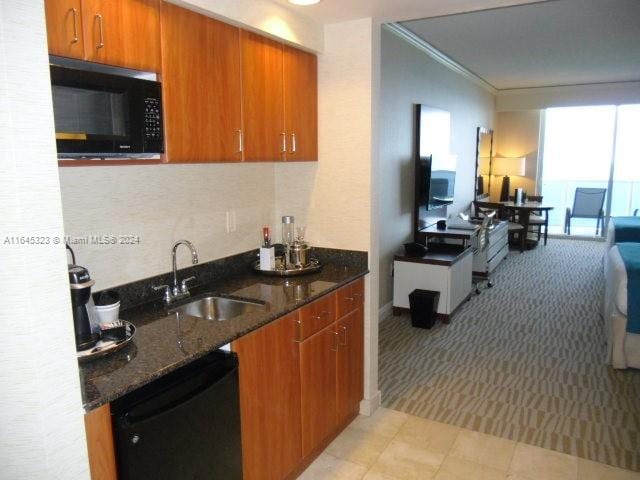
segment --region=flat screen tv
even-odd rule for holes
[[[428,216],[427,211],[436,210],[453,203],[455,194],[456,157],[449,152],[450,134],[450,114],[446,111],[424,105],[416,105],[416,112],[415,175],[415,221],[416,231],[426,227],[428,223],[428,217],[437,217],[437,211]]]

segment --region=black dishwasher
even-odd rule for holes
[[[241,436],[238,381],[238,360],[235,354],[222,351],[216,351],[115,400],[111,405],[118,464],[119,480],[197,480],[211,479],[242,480],[242,469]]]

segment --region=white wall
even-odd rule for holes
[[[414,165],[414,105],[420,103],[446,110],[451,113],[451,137],[450,150],[458,157],[454,204],[447,209],[450,214],[467,209],[474,196],[475,170],[476,127],[481,126],[491,128],[493,124],[495,98],[490,93],[458,74],[451,71],[406,41],[387,29],[382,29],[381,82],[381,123],[379,129],[379,194],[380,288],[380,307],[385,305],[392,300],[392,279],[390,275],[390,266],[394,256],[404,243],[413,239]]]
[[[365,334],[365,392],[364,413],[374,410],[379,401],[378,380],[377,273],[375,229],[372,212],[374,199],[372,179],[374,175],[372,117],[376,92],[375,71],[377,52],[376,31],[370,18],[325,26],[325,47],[318,64],[319,112],[319,163],[279,164],[275,165],[276,215],[278,219],[283,215],[295,215],[297,224],[307,224],[307,236],[314,245],[336,248],[368,251],[371,274],[366,277]]]
[[[63,235],[62,217],[57,170],[50,85],[47,56],[43,3],[31,0],[0,1],[0,182],[0,202],[2,214],[0,225],[0,278],[2,305],[0,312],[0,389],[2,400],[0,411],[0,478],[14,480],[89,479],[79,377],[75,349],[64,248],[52,240]],[[46,243],[37,245],[5,243],[8,236],[43,238]]]
[[[640,82],[616,83],[580,85],[508,90],[500,91],[496,99],[496,111],[534,110],[552,107],[586,106],[593,105],[612,105],[640,103]]]
[[[95,291],[163,273],[171,269],[171,247],[175,241],[185,238],[193,242],[198,251],[200,263],[243,252],[258,247],[261,237],[261,226],[275,223],[274,164],[193,164],[102,167],[71,167],[59,169],[62,191],[65,234],[74,237],[89,235],[138,235],[141,243],[134,245],[73,245],[78,263],[88,268],[96,282]],[[178,267],[182,268],[191,264],[189,252],[185,248],[178,251]],[[226,212],[236,213],[236,232],[226,233]]]
[[[270,0],[169,0],[173,3],[217,18],[223,21],[230,23],[284,40],[290,43],[312,51],[319,52],[323,50],[323,27],[312,20],[296,13]]]

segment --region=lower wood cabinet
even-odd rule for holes
[[[244,480],[263,479],[283,479],[294,470],[302,458],[301,446],[300,366],[297,339],[297,313],[279,319],[235,341],[233,347],[239,358],[241,419],[242,423],[243,475]]]
[[[343,424],[358,414],[360,402],[364,393],[364,317],[362,303],[356,309],[337,321],[337,331],[339,335],[339,345],[337,355],[337,368],[336,413],[338,426]]]
[[[106,404],[87,413],[84,418],[87,441],[87,446],[91,478],[93,480],[117,480],[117,472],[114,440],[111,419],[111,415],[110,404]]]
[[[233,343],[233,349],[238,353],[240,362],[240,385],[243,450],[244,479],[294,479],[358,413],[363,394],[364,370],[364,281],[357,280],[246,336]]]
[[[333,433],[336,427],[336,419],[337,390],[336,377],[337,355],[339,344],[339,334],[335,322],[324,329],[300,343],[301,404],[302,408],[302,447],[303,457],[311,454],[326,439]]]

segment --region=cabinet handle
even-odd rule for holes
[[[294,343],[302,343],[301,336],[301,320],[299,319],[295,320],[295,321],[297,329],[297,337],[298,338],[294,339]]]
[[[282,146],[281,153],[286,153],[287,149],[286,132],[284,132],[281,134],[282,138]]]
[[[297,148],[296,139],[296,135],[297,134],[293,133],[291,135],[291,153],[296,153]]]
[[[326,333],[335,335],[336,342],[335,343],[335,348],[331,347],[331,351],[337,352],[339,347],[339,332],[331,331]]]
[[[348,344],[348,328],[345,326],[341,326],[341,327],[343,330],[343,334],[344,342],[341,342],[340,345],[345,346],[349,345]]]
[[[242,130],[237,130],[238,138],[238,149],[237,153],[242,153],[243,151],[243,134]]]
[[[99,43],[95,47],[99,49],[104,47],[105,46],[104,39],[103,18],[101,14],[96,14],[95,17],[98,21],[99,29]]]
[[[77,9],[75,8],[71,8],[70,10],[72,14],[73,20],[73,38],[71,42],[72,43],[77,43],[79,40],[77,26]]]
[[[321,311],[319,315],[313,316],[311,317],[318,320],[321,320],[323,316],[328,316],[329,314],[329,312],[327,311]]]

